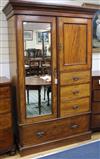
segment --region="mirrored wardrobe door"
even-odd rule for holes
[[[25,110],[25,117],[27,120],[31,120],[35,118],[41,119],[45,119],[54,118],[57,116],[57,107],[56,103],[57,99],[57,86],[55,82],[56,74],[56,27],[55,18],[48,17],[50,18],[48,19],[45,17],[41,18],[32,16],[28,17],[29,16],[22,16],[21,21],[22,22],[23,44],[24,72],[25,76],[24,79],[25,97],[23,100],[25,99],[25,108],[22,109]]]

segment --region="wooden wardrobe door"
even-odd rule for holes
[[[58,45],[59,43],[59,58],[60,63],[59,68],[60,66],[60,71],[66,71],[77,70],[89,69],[91,66],[91,29],[90,24],[91,26],[91,21],[87,19],[79,18],[67,18],[62,17],[58,18],[58,26],[59,40]]]
[[[55,82],[56,74],[55,72],[56,68],[56,19],[55,17],[39,16],[28,16],[24,15],[26,16],[17,16],[17,32],[18,50],[18,66],[21,66],[18,68],[19,78],[19,91],[20,97],[19,95],[20,105],[20,118],[21,123],[26,123],[35,122],[39,121],[52,119],[57,117],[57,95],[56,97],[57,91],[57,86]],[[24,50],[26,50],[25,45],[24,38],[24,34],[23,34],[25,30],[24,29],[26,24],[35,27],[36,30],[36,24],[38,24],[37,28],[42,26],[42,28],[44,23],[46,27],[47,26],[50,25],[51,29],[51,46],[50,48],[51,52],[51,56],[49,57],[51,62],[50,63],[51,70],[50,71],[51,80],[51,84],[50,86],[43,84],[43,81],[41,85],[34,85],[34,81],[36,81],[43,78],[40,77],[45,75],[43,74],[38,75],[30,75],[31,82],[32,90],[36,90],[37,92],[37,89],[40,90],[37,101],[41,102],[40,97],[42,93],[41,94],[41,89],[43,89],[45,85],[46,87],[46,93],[48,89],[48,87],[50,87],[50,94],[52,91],[51,98],[52,105],[50,108],[50,106],[46,104],[47,108],[49,107],[51,111],[50,113],[45,114],[45,113],[43,114],[39,112],[39,115],[27,116],[27,98],[26,91],[27,85],[30,86],[30,82],[28,80],[28,85],[27,83],[27,79],[25,75],[25,61],[24,63],[25,55]],[[42,104],[38,104],[37,110],[41,109],[43,108]],[[36,48],[40,47],[38,43],[37,45],[37,41],[35,41],[37,47]],[[34,42],[31,47],[33,50],[34,48]],[[42,54],[42,60],[44,60]],[[35,77],[34,76],[38,78],[32,79]],[[43,29],[40,30],[44,30],[44,27]],[[34,38],[35,40],[37,39],[35,38]],[[45,59],[47,58],[45,57],[44,57]],[[30,45],[29,48],[30,50]],[[46,96],[47,98],[47,93]],[[33,32],[35,32],[34,30]],[[42,66],[41,67],[42,69]],[[45,76],[46,78],[46,75]],[[45,81],[46,83],[46,80]],[[31,91],[31,88],[30,89]],[[48,102],[48,99],[47,100]],[[34,104],[34,101],[33,102]]]

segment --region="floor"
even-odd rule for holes
[[[67,148],[71,148],[75,146],[79,146],[79,145],[87,143],[91,141],[98,140],[100,140],[100,132],[98,133],[94,133],[92,136],[91,140],[85,141],[78,143],[73,144],[71,145],[65,146],[51,150],[39,153],[34,155],[30,155],[25,157],[20,157],[19,153],[18,153],[14,156],[11,157],[11,156],[6,155],[0,156],[0,159],[37,159],[35,158],[39,159],[37,158],[40,157],[46,154],[59,151],[59,150],[62,151],[60,150],[65,150]]]
[[[41,90],[41,114],[39,114],[39,110],[38,97],[38,91],[36,90],[30,90],[29,93],[29,103],[28,105],[27,98],[27,92],[26,95],[26,104],[27,102],[26,109],[27,110],[26,113],[27,117],[30,118],[28,117],[33,117],[39,115],[51,114],[52,113],[51,104],[51,92],[49,95],[49,104],[48,106],[47,92],[47,88],[45,91],[45,99],[44,96],[44,86]]]

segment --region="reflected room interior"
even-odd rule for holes
[[[26,99],[26,117],[30,118],[31,117],[42,115],[51,114],[52,112],[52,106],[51,108],[52,103],[51,96],[52,98],[51,89],[51,79],[52,74],[51,59],[51,24],[49,23],[41,23],[27,22],[23,22],[23,26],[24,46],[24,58],[25,74],[26,74],[25,78],[25,82],[26,92],[25,91]]]

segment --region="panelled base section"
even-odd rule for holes
[[[21,147],[19,144],[19,147],[20,155],[23,156],[31,154],[38,153],[44,151],[45,151],[56,148],[63,146],[65,146],[71,144],[77,143],[82,141],[89,140],[91,137],[91,132],[84,132],[86,133],[82,133],[77,135],[72,136],[62,139],[49,142],[43,143],[44,144],[40,144],[33,146],[25,146]]]
[[[69,144],[85,140],[90,139],[91,135],[91,133],[89,130],[90,114],[88,113],[86,114],[78,115],[76,116],[59,119],[56,119],[51,121],[36,123],[28,125],[19,126],[20,138],[21,139],[19,143],[20,143],[19,149],[21,154],[22,155],[26,155],[32,153],[40,152],[46,150]]]

